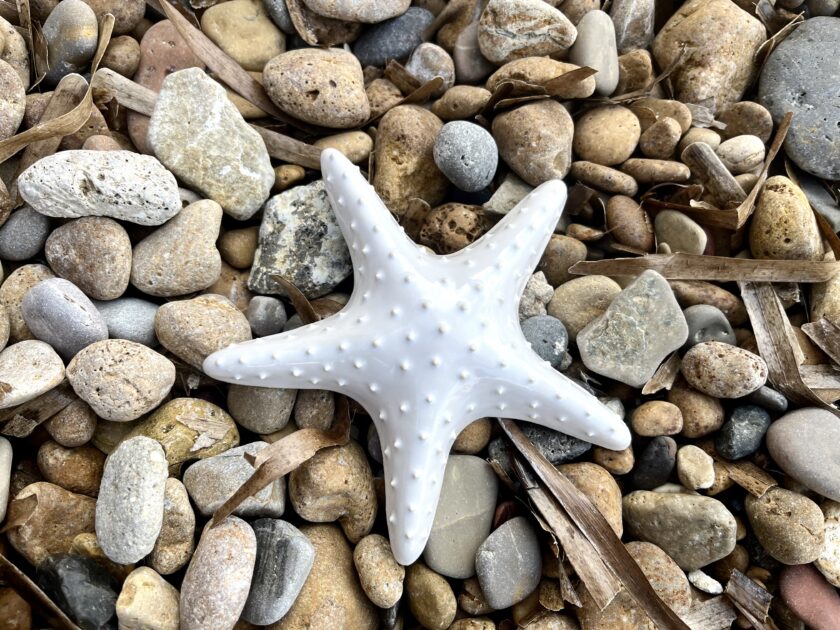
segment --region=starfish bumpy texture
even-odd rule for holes
[[[349,248],[354,270],[354,291],[345,308],[331,317],[295,330],[231,346],[208,357],[203,366],[208,375],[227,382],[272,388],[325,389],[345,394],[364,406],[373,420],[381,442],[386,486],[386,514],[393,553],[401,564],[410,564],[421,555],[431,530],[448,454],[455,438],[471,421],[488,416],[501,416],[536,423],[610,449],[620,450],[630,445],[630,433],[620,418],[594,397],[539,358],[521,333],[517,311],[521,294],[556,225],[566,199],[566,186],[559,180],[548,181],[532,192],[484,236],[458,253],[437,256],[411,241],[355,166],[335,149],[322,151],[322,173],[332,207]]]

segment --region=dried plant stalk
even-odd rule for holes
[[[769,608],[772,600],[770,593],[735,568],[731,574],[725,590],[726,595],[740,612],[757,630],[772,630],[776,628],[775,624],[768,617]]]
[[[702,142],[695,142],[686,147],[681,154],[682,161],[689,167],[691,171],[713,195],[721,206],[725,208],[732,206],[736,206],[745,200],[747,196],[743,189],[709,145]]]
[[[830,359],[840,366],[840,327],[825,317],[822,317],[819,321],[803,324],[800,328]]]

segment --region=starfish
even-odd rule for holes
[[[558,221],[566,199],[566,186],[558,179],[540,185],[480,239],[454,254],[439,256],[412,242],[356,167],[334,148],[321,153],[322,175],[333,210],[350,252],[354,273],[354,289],[346,306],[334,315],[298,329],[230,346],[207,357],[203,371],[218,380],[260,387],[331,390],[354,398],[370,415],[380,437],[386,486],[386,514],[392,550],[399,563],[409,565],[421,555],[431,530],[450,447],[461,430],[474,420],[498,415],[539,424],[616,451],[628,447],[631,436],[623,420],[584,389],[552,368],[533,351],[520,330],[518,311],[520,296]]]

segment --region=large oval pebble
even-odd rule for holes
[[[38,340],[26,340],[8,347],[0,353],[0,408],[12,407],[31,400],[55,387],[63,380],[65,372],[64,365],[60,358],[48,344]]]
[[[720,398],[740,398],[756,390],[767,381],[767,365],[761,357],[739,347],[717,341],[707,341],[694,346],[685,354],[681,366],[682,373],[690,385],[702,392]]]

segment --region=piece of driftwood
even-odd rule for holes
[[[801,365],[799,371],[804,383],[813,390],[840,390],[840,368],[829,364],[820,364],[816,365]]]
[[[21,438],[29,436],[35,428],[65,408],[77,398],[68,382],[64,381],[60,385],[28,402],[0,411],[0,421],[5,423],[0,431],[4,435],[11,437]]]
[[[705,440],[697,444],[700,448],[714,459],[716,465],[724,470],[731,480],[756,497],[762,496],[767,490],[778,485],[775,479],[768,473],[749,460],[730,461],[722,458],[718,453],[712,440]]]
[[[747,196],[743,189],[710,146],[702,142],[696,142],[686,146],[681,155],[681,159],[712,194],[720,205],[725,208],[736,206],[745,200]]]
[[[719,596],[703,601],[694,601],[689,611],[679,617],[693,630],[729,630],[737,617],[736,608],[726,596]]]
[[[823,317],[815,322],[806,323],[801,326],[802,331],[833,361],[840,366],[840,327],[830,320]]]
[[[770,606],[772,599],[771,594],[736,568],[731,573],[725,590],[725,594],[739,611],[751,624],[757,630],[775,630],[776,626],[768,616]]]

